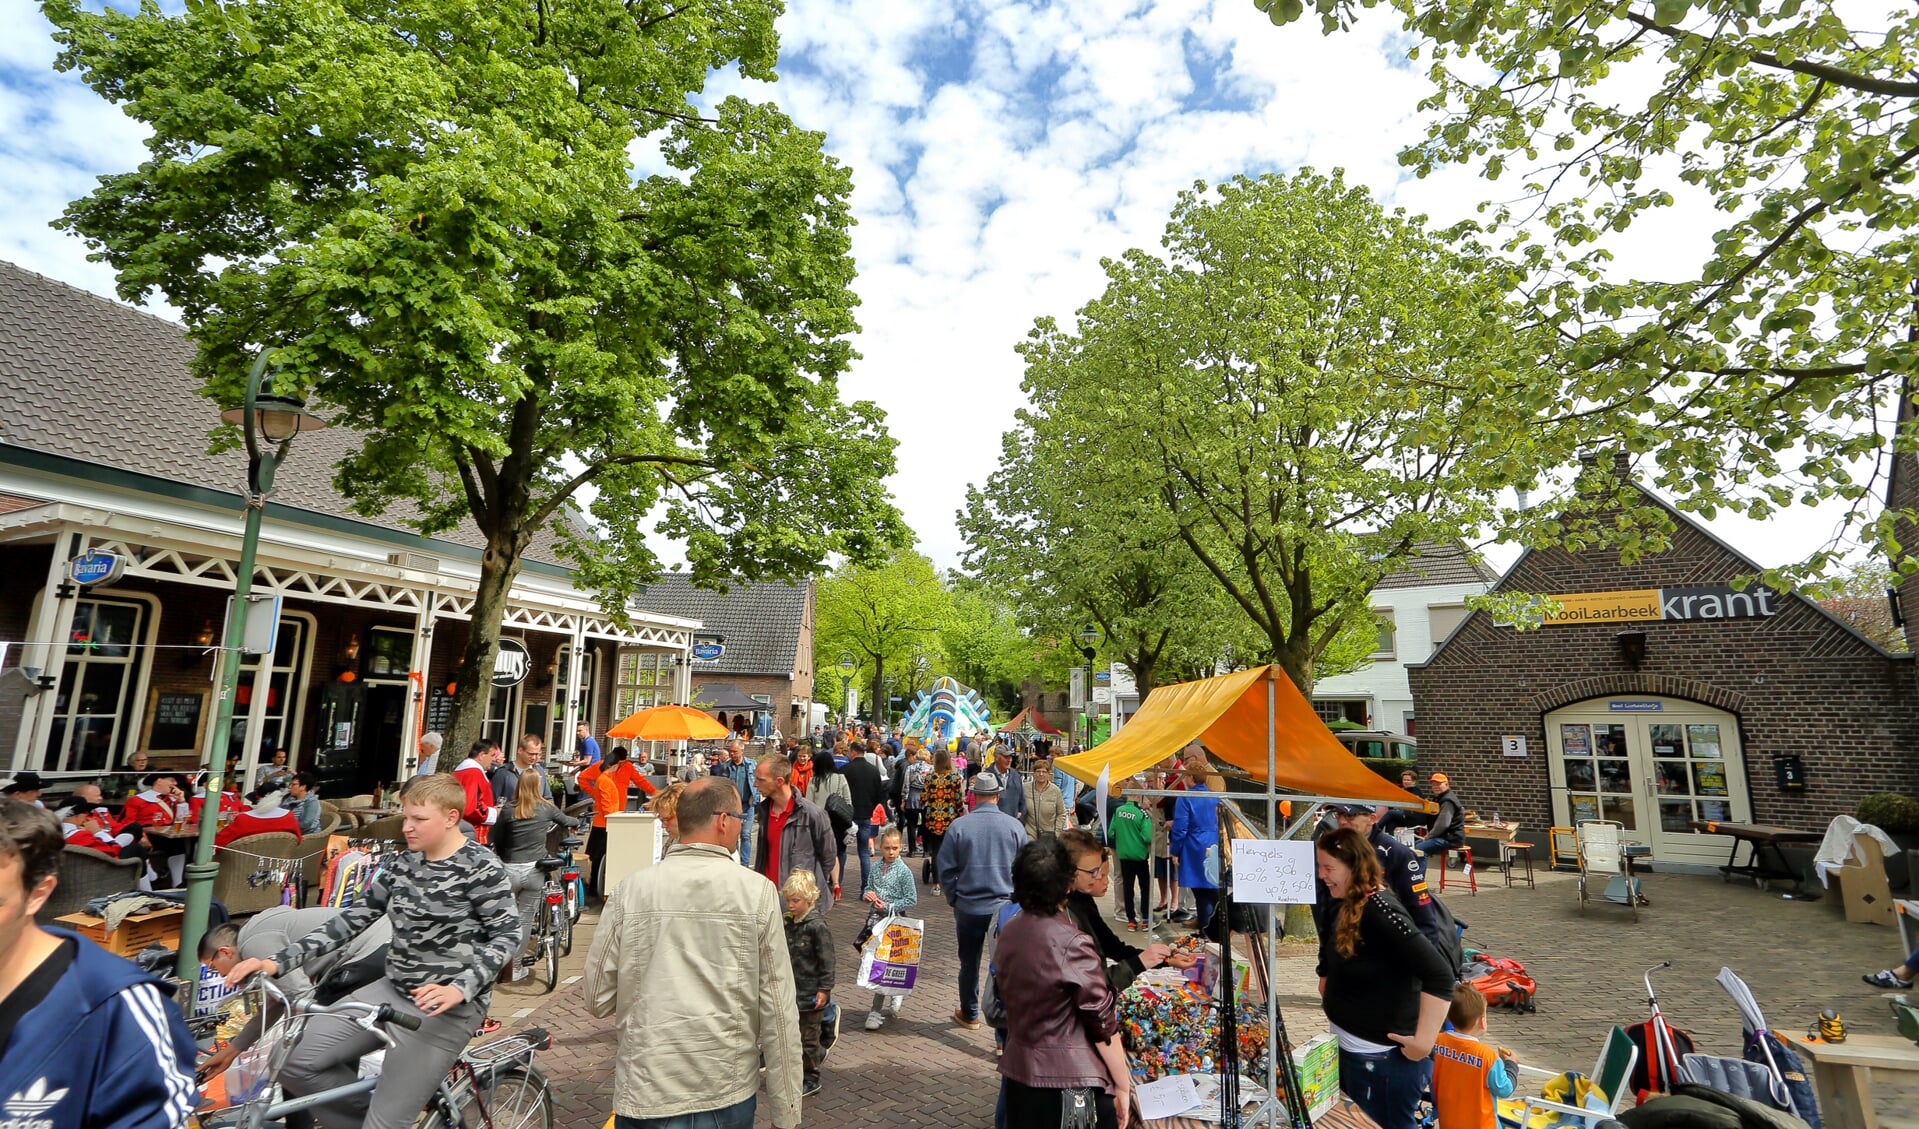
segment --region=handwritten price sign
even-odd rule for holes
[[[1242,903],[1311,904],[1315,901],[1315,864],[1313,843],[1307,841],[1242,839],[1233,841],[1232,859],[1234,900]]]

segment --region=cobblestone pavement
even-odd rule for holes
[[[1801,903],[1714,877],[1656,874],[1645,877],[1650,903],[1636,924],[1625,907],[1602,903],[1580,914],[1571,874],[1540,873],[1538,889],[1504,889],[1495,873],[1475,897],[1450,888],[1445,896],[1475,946],[1522,960],[1541,985],[1536,1015],[1494,1014],[1492,1036],[1531,1066],[1589,1071],[1610,1026],[1646,1018],[1642,971],[1665,959],[1674,963],[1653,978],[1669,1020],[1694,1036],[1702,1052],[1737,1054],[1740,1034],[1737,1012],[1713,979],[1723,964],[1746,978],[1773,1028],[1801,1030],[1825,1007],[1837,1007],[1852,1031],[1893,1033],[1891,1017],[1879,993],[1859,982],[1860,973],[1888,966],[1900,959],[1897,929],[1845,923],[1835,899]],[[950,911],[923,886],[921,909],[928,927],[920,992],[877,1034],[861,1029],[870,997],[842,990],[836,994],[844,1013],[840,1042],[826,1061],[824,1090],[805,1105],[808,1127],[937,1126],[966,1129],[989,1126],[997,1083],[990,1031],[961,1029],[952,1024],[957,967]],[[540,1060],[554,1087],[559,1125],[567,1129],[601,1129],[611,1109],[611,1064],[616,1050],[609,1023],[587,1015],[575,980],[548,996],[526,985],[508,985],[497,994],[493,1013],[509,1024],[538,1023],[554,1033],[554,1048]],[[1276,985],[1289,1031],[1296,1040],[1325,1029],[1317,1004],[1312,946],[1282,943]],[[1875,1078],[1875,1107],[1887,1129],[1919,1129],[1919,1085],[1882,1073]],[[850,942],[864,918],[859,905],[842,903],[828,917],[840,951],[839,982],[850,985],[857,963]],[[576,976],[592,932],[586,924],[562,976]]]

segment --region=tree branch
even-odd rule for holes
[[[1856,73],[1834,65],[1804,60],[1786,61],[1771,53],[1740,48],[1728,48],[1762,65],[1818,78],[1835,85],[1864,92],[1907,98],[1919,96],[1919,82],[1899,82]],[[1626,18],[1631,22],[1676,40],[1685,40],[1702,46],[1707,43],[1706,37],[1693,32],[1659,23],[1652,18],[1636,12],[1627,11]]]

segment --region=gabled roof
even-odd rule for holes
[[[1499,576],[1477,560],[1462,546],[1456,543],[1440,544],[1417,545],[1412,555],[1399,570],[1385,577],[1375,586],[1376,590],[1471,584],[1492,585]]]
[[[692,664],[695,675],[726,674],[760,674],[788,678],[800,669],[798,648],[811,597],[812,582],[798,584],[776,583],[743,583],[732,585],[726,593],[694,588],[684,575],[668,574],[633,598],[632,604],[647,611],[698,620],[704,625],[699,635],[721,635],[725,650],[719,660]]]
[[[1624,458],[1615,458],[1615,471],[1635,492],[1671,517],[1676,526],[1691,530],[1740,566],[1742,575],[1757,575],[1765,571],[1759,564],[1716,534],[1702,522],[1685,513],[1632,477],[1629,464]],[[1809,599],[1795,591],[1784,594],[1786,599],[1802,604],[1829,621],[1861,643],[1887,658],[1906,659],[1914,657],[1890,652],[1815,600]],[[1527,547],[1490,587],[1489,594],[1519,590],[1513,582],[1539,550]],[[1445,639],[1435,641],[1434,649],[1424,662],[1407,665],[1422,667],[1434,665],[1445,652],[1447,645],[1479,617],[1490,613],[1475,609],[1462,619]]]
[[[215,403],[203,396],[188,366],[195,352],[184,327],[0,260],[0,448],[15,448],[232,495],[238,500],[245,477],[245,454],[237,449],[209,457],[207,436],[219,420]],[[413,531],[401,522],[414,511],[400,503],[379,519],[357,515],[333,486],[334,466],[357,445],[353,431],[330,427],[302,435],[278,473],[272,500],[282,506],[349,520],[379,529]],[[469,520],[434,539],[482,550],[485,540]],[[559,563],[556,538],[542,530],[526,555],[531,560]]]

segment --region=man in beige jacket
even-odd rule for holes
[[[800,1124],[802,1067],[798,1013],[778,891],[765,877],[738,864],[728,850],[740,839],[741,798],[729,779],[711,775],[689,784],[678,800],[680,837],[657,866],[636,871],[610,892],[586,960],[583,987],[593,1015],[618,1017],[614,1104],[619,1129],[681,1129],[694,1123],[719,1129],[752,1129],[762,1057],[773,1127],[792,1129]]]

